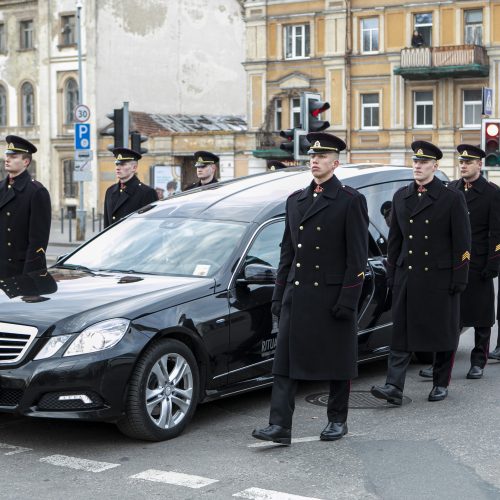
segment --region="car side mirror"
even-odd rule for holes
[[[274,284],[276,280],[277,272],[276,268],[268,265],[260,264],[248,264],[244,269],[244,277],[237,280],[237,283],[242,284]]]

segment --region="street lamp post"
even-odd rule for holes
[[[82,0],[76,0],[77,24],[77,38],[78,60],[78,77],[79,81],[78,104],[83,104],[83,82],[82,59],[81,21]],[[84,202],[84,181],[80,180],[79,183],[79,208],[77,211],[77,225],[76,236],[77,240],[85,240],[86,226],[86,214]]]

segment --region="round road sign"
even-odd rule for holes
[[[89,107],[83,104],[79,104],[81,105],[77,105],[74,109],[74,116],[75,120],[82,123],[88,121],[90,117],[90,111]]]

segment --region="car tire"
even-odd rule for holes
[[[418,363],[430,365],[432,365],[434,360],[434,356],[433,352],[415,352],[414,354],[416,359]]]
[[[151,441],[161,441],[171,439],[180,435],[191,419],[196,408],[199,396],[199,369],[194,355],[186,345],[174,339],[165,339],[150,346],[145,350],[136,365],[130,380],[125,407],[125,417],[117,423],[119,430],[128,436],[137,439]]]

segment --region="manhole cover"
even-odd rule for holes
[[[393,408],[398,406],[390,404],[383,400],[375,398],[369,391],[351,391],[349,399],[349,409],[362,409],[385,408]],[[314,405],[326,407],[328,400],[329,393],[317,393],[306,396],[306,401]],[[406,405],[412,401],[409,397],[403,395],[403,400],[402,405]]]

